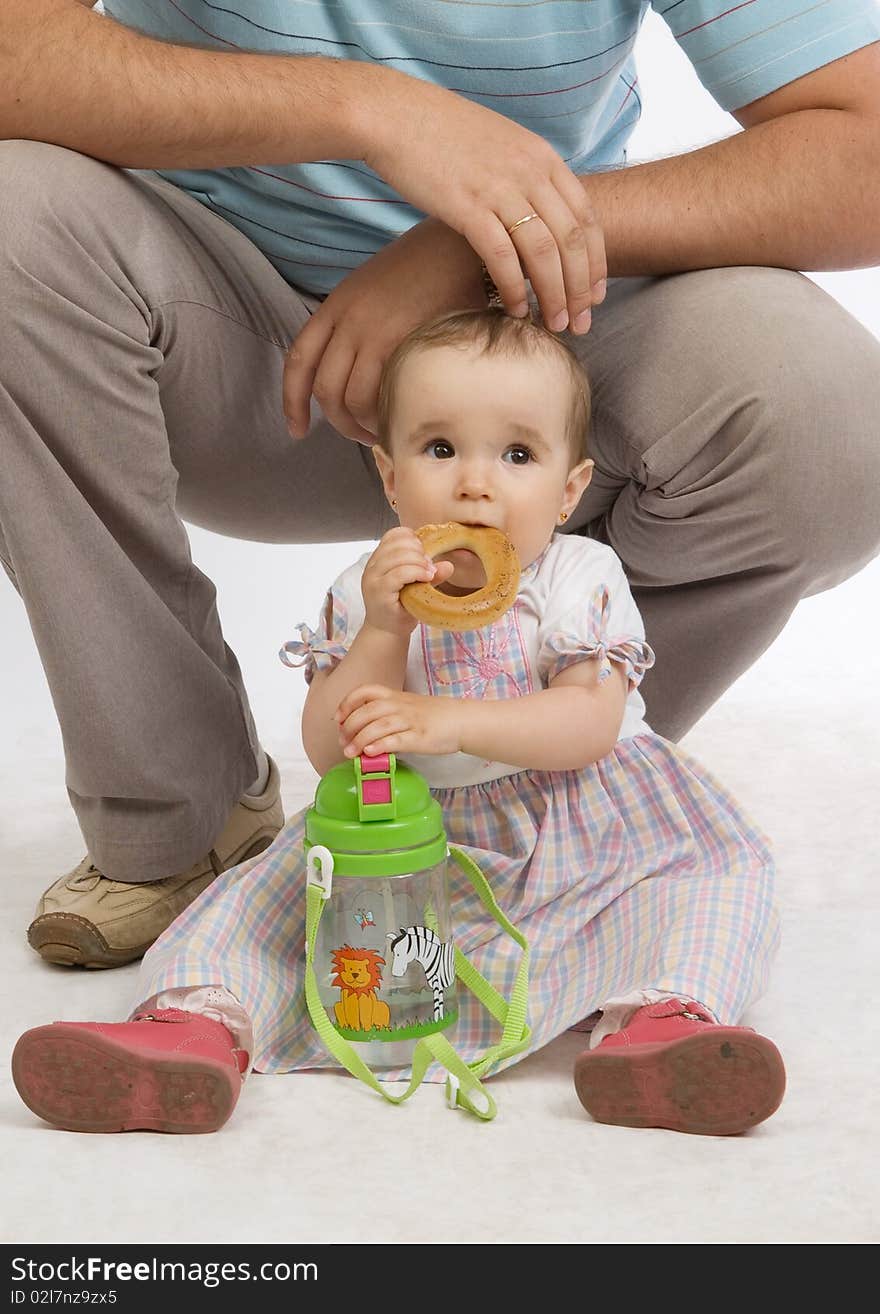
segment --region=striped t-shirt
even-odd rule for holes
[[[153,36],[190,45],[369,61],[448,88],[511,118],[544,138],[576,174],[596,171],[625,162],[625,147],[641,111],[633,48],[648,4],[637,0],[227,0],[104,0],[105,13]],[[360,161],[324,160],[307,163],[160,172],[244,232],[292,285],[322,297],[352,270],[425,217]],[[704,84],[723,109],[736,109],[880,37],[880,4],[875,0],[652,0]]]

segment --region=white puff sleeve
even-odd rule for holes
[[[637,687],[646,672],[654,663],[654,653],[645,640],[643,624],[620,561],[609,552],[602,564],[602,578],[580,581],[585,595],[577,602],[549,599],[548,612],[539,630],[538,672],[542,685],[546,687],[555,676],[570,666],[592,658],[600,660],[599,682],[610,676],[612,662],[620,665],[625,671],[631,690]]]
[[[362,621],[362,606],[358,607],[350,592],[350,572],[345,572],[326,593],[319,626],[313,630],[303,621],[296,626],[301,638],[286,641],[279,652],[280,661],[291,667],[303,667],[306,683],[310,684],[316,671],[329,671],[335,668],[346,654]]]

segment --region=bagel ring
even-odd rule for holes
[[[432,558],[456,549],[466,549],[478,556],[486,575],[486,584],[468,595],[454,596],[442,593],[428,582],[416,582],[405,585],[400,592],[400,602],[413,617],[429,626],[452,631],[468,631],[493,623],[511,607],[517,596],[520,578],[520,564],[516,550],[507,536],[499,530],[488,527],[449,522],[425,525],[415,531],[427,555]]]

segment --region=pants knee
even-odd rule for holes
[[[756,533],[755,561],[795,572],[803,595],[840,583],[880,552],[880,519],[876,511],[876,489],[880,480],[880,445],[876,440],[876,417],[880,408],[880,342],[836,301],[804,275],[780,269],[707,270],[696,276],[698,310],[713,318],[714,350],[712,362],[700,361],[701,375],[684,374],[692,405],[698,407],[703,388],[728,415],[723,428],[678,477],[684,493],[715,483]]]
[[[18,287],[23,288],[25,297],[34,298],[33,276],[63,266],[69,242],[92,228],[106,210],[106,185],[121,171],[92,157],[48,143],[20,140],[0,140],[0,270],[4,309],[14,304]]]
[[[811,339],[797,342],[797,357],[790,370],[781,371],[762,399],[763,416],[760,425],[766,447],[760,459],[766,502],[791,562],[802,573],[807,592],[819,592],[848,578],[880,552],[880,518],[877,514],[876,490],[880,483],[880,446],[876,439],[876,417],[880,409],[880,342],[836,305],[830,312],[838,327],[845,318],[845,344],[837,334],[832,350]]]

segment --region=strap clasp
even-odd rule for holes
[[[332,889],[332,877],[334,866],[333,854],[323,845],[314,845],[309,848],[306,856],[307,874],[307,885],[315,886],[321,889],[323,901],[329,900]]]

